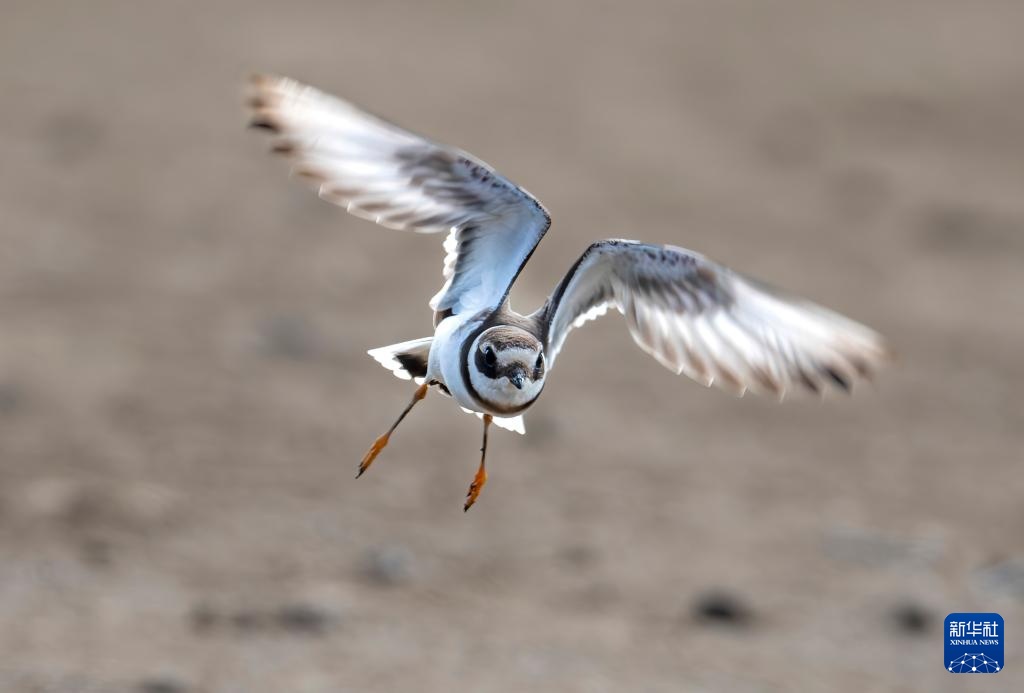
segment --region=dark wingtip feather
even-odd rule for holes
[[[255,116],[249,122],[248,127],[252,129],[263,129],[276,134],[281,132],[281,127],[266,116]]]
[[[821,394],[821,389],[817,382],[812,378],[801,368],[798,373],[801,382],[807,389],[815,394]]]
[[[831,367],[825,366],[823,370],[839,388],[848,393],[851,391],[851,384],[848,377]]]

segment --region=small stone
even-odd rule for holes
[[[890,616],[896,629],[904,634],[918,636],[923,634],[931,628],[934,619],[932,614],[922,606],[912,601],[895,605],[890,612]]]
[[[720,625],[732,627],[746,627],[750,625],[753,619],[752,611],[742,598],[735,594],[724,591],[717,590],[708,592],[698,596],[692,608],[692,616],[697,622],[710,625]]]
[[[307,604],[292,604],[280,608],[275,615],[275,620],[281,628],[289,632],[311,635],[321,635],[331,626],[335,619],[331,614],[324,610]]]

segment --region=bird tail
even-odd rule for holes
[[[368,350],[368,354],[384,367],[393,372],[396,377],[405,380],[414,379],[419,383],[426,376],[428,369],[428,359],[433,337],[427,337]]]

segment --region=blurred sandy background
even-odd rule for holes
[[[0,691],[154,693],[394,691],[1007,691],[1024,689],[1024,323],[1024,4],[1010,1],[534,2],[3,2],[0,44]],[[346,96],[409,127],[470,150],[537,195],[551,210],[555,224],[512,295],[517,308],[533,309],[592,238],[623,236],[684,245],[843,311],[887,334],[902,361],[852,399],[784,404],[732,397],[672,376],[633,347],[618,318],[588,326],[591,343],[573,338],[523,436],[493,433],[488,489],[468,515],[460,507],[478,458],[480,423],[435,395],[413,413],[365,479],[352,479],[360,455],[406,403],[411,388],[371,362],[365,349],[430,334],[427,298],[440,286],[441,239],[380,230],[319,201],[265,153],[267,141],[244,130],[239,85],[251,70],[283,72]],[[1007,671],[967,680],[942,670],[942,619],[948,611],[1000,611],[1008,623]]]

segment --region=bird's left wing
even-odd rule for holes
[[[467,153],[429,141],[370,114],[349,103],[287,78],[260,74],[252,78],[249,102],[253,125],[274,132],[273,151],[290,158],[293,173],[312,182],[322,198],[385,227],[429,233],[448,231],[443,272],[445,284],[430,303],[439,316],[496,307],[505,299],[512,283],[551,223],[548,214],[534,197]]]
[[[590,246],[560,283],[546,304],[532,317],[544,326],[548,368],[553,364],[570,330],[615,308],[624,315],[634,341],[666,367],[708,385],[712,384],[740,394],[749,389],[781,397],[797,387],[819,392],[831,385],[848,391],[855,379],[872,375],[888,354],[880,336],[866,327],[813,303],[790,297],[683,248],[609,239]]]

